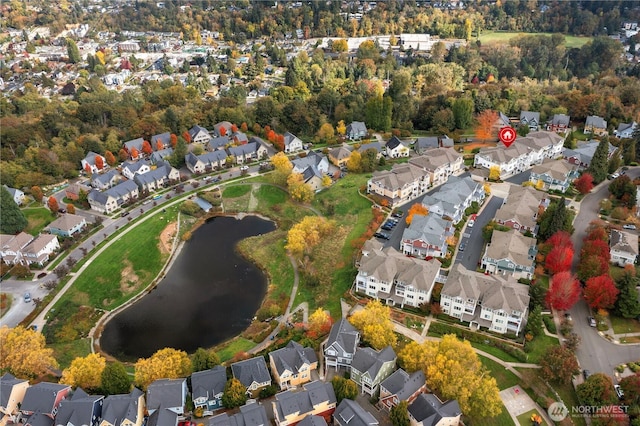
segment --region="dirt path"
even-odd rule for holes
[[[160,239],[159,248],[162,254],[168,254],[172,251],[172,246],[175,234],[177,230],[177,221],[171,223],[162,231],[160,235]]]
[[[248,205],[248,211],[250,212],[255,211],[258,205],[258,200],[256,196],[255,198],[254,191],[259,190],[260,184],[253,183],[251,190]]]

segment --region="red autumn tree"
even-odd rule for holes
[[[220,134],[220,136],[226,136],[227,132],[226,127],[224,126],[220,126],[219,132]]]
[[[150,155],[153,151],[153,149],[149,141],[145,140],[144,139],[142,146],[142,150],[146,155]]]
[[[571,235],[565,231],[557,231],[543,243],[539,247],[539,254],[542,254],[545,258],[549,253],[550,251],[556,247],[567,247],[573,250],[573,244],[571,239]]]
[[[492,110],[484,110],[476,116],[477,125],[476,128],[476,137],[482,140],[496,139],[497,135],[495,124],[499,117],[497,112]]]
[[[157,140],[156,143],[156,150],[159,151],[163,149],[164,149],[164,145],[162,141],[161,140]]]
[[[192,139],[191,140],[191,136],[188,131],[184,131],[182,135],[186,143],[191,143]]]
[[[600,240],[608,242],[608,233],[603,222],[599,220],[593,220],[589,225],[586,231],[587,233],[586,237],[583,240],[584,242],[596,240]]]
[[[87,163],[87,165],[86,163],[84,169],[87,174],[87,175],[91,175],[92,174],[92,170],[91,166]]]
[[[607,259],[597,256],[592,255],[592,256],[581,257],[580,261],[577,267],[577,275],[580,280],[584,282],[591,278],[606,274],[608,273],[609,269],[609,264]]]
[[[269,130],[266,136],[268,141],[273,142],[275,141],[276,134],[275,131],[271,130]]]
[[[98,170],[102,170],[104,167],[104,162],[102,157],[98,155],[98,156],[95,157],[95,164],[98,169]]]
[[[557,274],[552,277],[550,286],[545,298],[548,306],[554,309],[561,310],[568,310],[578,301],[580,294],[580,285],[575,276],[569,271],[565,271]]]
[[[545,259],[545,267],[550,274],[557,274],[557,273],[570,270],[573,259],[574,253],[573,248],[569,246],[555,246],[548,254]]]
[[[134,147],[132,147],[131,150],[131,158],[134,159],[138,158],[139,156],[139,151]]]
[[[118,154],[120,161],[126,161],[129,155],[126,149],[122,148],[121,148]]]
[[[231,128],[232,133],[236,133],[238,131],[238,127],[234,124],[233,125],[232,123]]]
[[[170,136],[170,142],[172,147],[173,147],[174,149],[177,144],[178,140],[176,135],[172,133]]]
[[[581,194],[585,194],[589,193],[592,189],[594,185],[593,184],[593,176],[589,173],[583,173],[580,177],[573,182],[575,187]]]
[[[111,151],[106,151],[105,154],[105,158],[108,165],[113,167],[116,163],[116,159],[114,155]]]
[[[71,214],[75,214],[75,205],[71,203],[68,203],[66,206],[66,208],[67,212]]]
[[[615,304],[619,291],[614,282],[608,274],[587,279],[584,291],[585,298],[589,306],[593,309],[609,309]]]
[[[581,250],[581,258],[585,258],[591,256],[597,256],[601,258],[606,260],[606,262],[610,262],[610,252],[608,244],[605,241],[598,239],[594,240],[590,240],[586,241]]]
[[[57,200],[54,196],[50,196],[48,199],[47,204],[48,207],[51,212],[56,213],[59,209],[58,201]]]
[[[273,142],[275,147],[280,151],[284,151],[284,135],[280,134],[277,134],[274,142]]]
[[[248,126],[246,122],[242,122],[240,128],[240,130],[244,133],[246,133],[248,130]]]

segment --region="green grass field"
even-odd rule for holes
[[[543,356],[546,350],[551,346],[560,344],[557,338],[545,335],[541,335],[536,337],[535,337],[533,341],[528,343],[532,348],[531,352],[528,353],[528,363],[538,363]]]
[[[49,345],[54,351],[54,356],[59,364],[59,369],[62,370],[70,366],[71,362],[77,357],[83,357],[91,353],[91,340],[88,338],[84,338],[65,343],[58,343]]]
[[[222,345],[217,351],[217,354],[221,362],[225,362],[229,360],[236,354],[239,352],[244,352],[255,346],[255,343],[249,340],[239,337],[230,342]]]
[[[518,384],[520,379],[514,374],[510,371],[506,370],[503,366],[496,362],[490,359],[483,356],[479,355],[479,358],[484,367],[489,371],[490,375],[496,379],[499,389],[502,390],[509,388]]]
[[[636,333],[640,332],[640,321],[633,319],[627,319],[613,315],[611,315],[610,320],[615,334]]]
[[[517,417],[518,421],[520,425],[528,425],[532,424],[531,419],[532,414],[536,414],[540,415],[539,411],[535,409],[529,411],[518,416]],[[542,419],[542,424],[547,426],[547,422]]]
[[[513,38],[524,35],[541,35],[550,36],[554,34],[550,33],[538,33],[506,32],[484,31],[479,38],[482,44],[483,45],[502,44],[506,44]],[[580,37],[568,35],[563,35],[565,39],[565,48],[579,48],[593,39],[590,37]]]
[[[50,223],[55,220],[56,216],[52,214],[50,210],[44,207],[37,207],[33,208],[29,208],[21,209],[28,221],[28,223],[26,230],[24,231],[34,236],[36,236]]]
[[[223,194],[222,194],[224,198],[237,198],[249,193],[251,190],[251,185],[233,185],[235,186],[230,186],[224,189]]]
[[[470,426],[511,426],[515,425],[505,406],[503,405],[501,414],[495,417],[491,418],[481,419],[477,419],[465,418],[464,424]]]

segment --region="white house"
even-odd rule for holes
[[[83,171],[89,169],[91,174],[98,173],[108,166],[105,157],[101,155],[94,152],[90,152],[81,160],[81,164]],[[96,159],[99,157],[98,163],[101,162],[103,166],[99,167],[99,164],[96,164]]]
[[[191,138],[191,143],[199,143],[205,145],[210,141],[211,137],[208,130],[198,125],[194,125],[188,132]]]
[[[8,191],[12,198],[15,203],[19,206],[23,204],[25,200],[25,196],[24,192],[18,189],[9,187],[5,185],[4,186],[7,191]]]
[[[149,165],[144,161],[138,161],[134,162],[128,161],[122,165],[122,174],[128,179],[134,179],[135,175],[140,174],[148,173],[151,169]]]
[[[610,247],[611,263],[613,263],[623,267],[627,265],[633,265],[635,262],[638,255],[638,235],[630,232],[612,229],[610,235],[610,242],[609,240]]]
[[[48,261],[53,253],[60,248],[58,239],[55,235],[47,234],[43,234],[39,236],[23,249],[22,255],[26,262],[30,264],[37,264],[42,265]]]
[[[407,144],[402,141],[395,135],[386,143],[385,148],[386,155],[390,158],[409,157],[410,149]]]
[[[470,177],[461,177],[452,175],[448,178],[447,182],[432,194],[424,196],[422,203],[427,209],[430,215],[433,214],[452,220],[455,225],[463,218],[464,212],[473,202],[482,203],[486,195],[483,185],[475,181]]]
[[[390,208],[403,204],[424,194],[430,188],[430,174],[418,167],[410,163],[393,164],[391,170],[380,171],[374,172],[372,177],[367,181],[367,192],[378,195],[389,201]]]
[[[437,257],[442,257],[446,256],[448,246],[447,242],[447,238],[453,235],[455,230],[452,222],[444,219],[437,215],[432,214],[425,215],[414,215],[413,219],[410,225],[404,230],[400,246],[402,253],[406,255],[418,258]]]
[[[287,132],[283,135],[284,137],[284,153],[290,153],[295,152],[303,149],[303,142],[296,136],[289,132]]]
[[[446,182],[449,176],[461,173],[464,169],[464,164],[463,155],[450,148],[437,147],[424,150],[423,155],[410,159],[409,163],[420,168],[429,174],[429,180],[432,186],[440,185]]]
[[[637,127],[637,123],[635,121],[631,123],[620,123],[618,127],[614,132],[615,136],[621,139],[625,139],[632,138]]]

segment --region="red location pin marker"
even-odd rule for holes
[[[501,128],[498,135],[501,142],[508,148],[515,140],[517,136],[516,130],[511,127],[508,126],[506,127]]]

